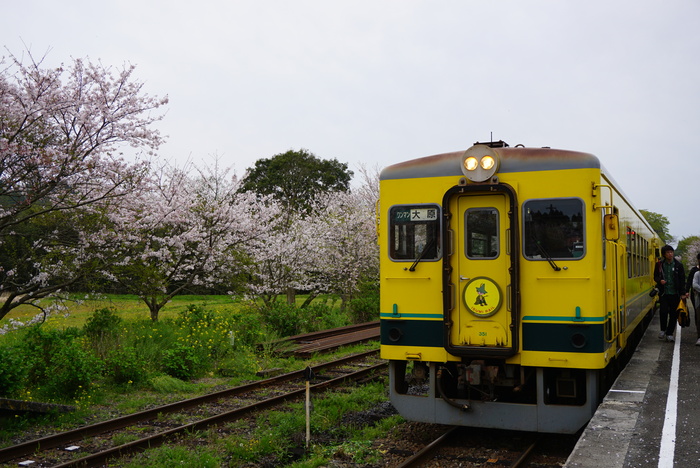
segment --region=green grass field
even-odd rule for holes
[[[114,309],[121,318],[127,321],[149,319],[150,315],[148,308],[144,302],[135,295],[102,295],[88,298],[84,295],[72,295],[69,300],[64,302],[67,311],[63,313],[53,313],[48,319],[46,325],[50,328],[61,329],[71,327],[82,327],[87,319],[93,311],[105,308]],[[196,305],[208,310],[213,309],[221,313],[238,312],[239,306],[227,295],[210,295],[206,296],[194,295],[175,296],[159,313],[159,319],[175,318],[190,305]],[[35,307],[23,305],[18,307],[9,313],[1,322],[7,323],[11,319],[25,322],[41,312]],[[41,303],[42,307],[47,306],[50,302],[46,300]]]

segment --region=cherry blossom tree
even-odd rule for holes
[[[268,230],[265,236],[259,239],[248,248],[252,261],[251,270],[251,280],[248,286],[250,294],[254,297],[259,298],[268,306],[277,301],[280,295],[287,294],[291,291],[304,290],[311,290],[317,287],[313,279],[308,273],[319,261],[320,251],[316,248],[319,233],[315,226],[298,213],[287,210],[284,215],[283,222]]]
[[[379,197],[379,169],[371,170],[361,165],[360,170],[361,180],[350,192],[331,195],[324,210],[320,210],[315,224],[323,227],[324,235],[319,237],[322,246],[319,250],[324,252],[316,274],[325,288],[324,292],[332,292],[340,295],[343,300],[343,308],[357,291],[359,282],[364,278],[378,277],[379,253],[376,222],[377,216],[376,210]]]
[[[680,252],[683,262],[688,270],[698,264],[697,256],[700,252],[700,236],[690,236],[680,240],[675,252]]]
[[[315,269],[309,273],[314,277],[318,292],[327,292],[339,294],[343,301],[343,306],[354,295],[361,278],[378,274],[378,247],[374,211],[375,203],[366,204],[360,192],[337,193],[329,200],[325,210],[320,212],[315,225],[322,226],[322,235],[318,235],[316,249],[320,254]]]
[[[80,230],[96,224],[99,209],[108,211],[125,196],[138,188],[148,168],[145,162],[128,163],[117,150],[127,145],[150,156],[164,140],[152,125],[163,117],[157,112],[169,99],[152,97],[143,93],[143,84],[135,80],[133,65],[117,69],[75,58],[69,66],[47,69],[28,52],[26,58],[11,56],[0,59],[0,320],[21,303],[39,307],[38,299],[53,295],[91,273],[98,264],[80,241],[87,235]]]
[[[239,180],[234,176],[229,177],[229,169],[221,169],[217,162],[214,166],[189,170],[166,167],[153,180],[153,189],[141,193],[119,211],[111,214],[112,228],[93,241],[105,246],[105,251],[112,252],[113,258],[106,260],[105,276],[121,285],[128,291],[139,296],[148,306],[152,320],[157,320],[159,312],[174,296],[187,292],[194,286],[208,288],[231,284],[232,278],[243,273],[248,262],[246,252],[249,245],[257,241],[278,217],[277,204],[262,203],[259,196],[251,192],[239,192]]]
[[[254,266],[254,280],[250,283],[251,292],[269,305],[290,289],[310,292],[308,302],[321,293],[337,293],[345,300],[351,297],[363,275],[376,275],[378,267],[378,253],[375,208],[378,192],[378,178],[372,178],[368,172],[364,172],[365,181],[357,189],[346,192],[334,192],[317,201],[306,214],[294,213],[284,216],[288,223],[281,228],[272,230],[251,249],[250,253]]]

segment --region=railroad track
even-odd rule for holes
[[[544,436],[539,434],[497,430],[488,430],[451,426],[420,449],[395,464],[398,468],[412,468],[438,466],[442,467],[457,466],[501,466],[513,468],[561,466],[566,460],[574,446],[577,437],[570,435],[554,435]],[[542,442],[546,439],[547,443]]]
[[[38,462],[37,466],[72,467],[102,466],[109,460],[161,445],[179,435],[201,430],[245,417],[255,411],[268,408],[303,396],[306,392],[304,375],[308,370],[301,370],[206,395],[162,406],[58,434],[0,449],[0,463],[12,463],[11,467],[27,461]],[[349,381],[368,379],[387,367],[385,362],[367,362],[378,357],[378,349],[352,355],[313,367],[316,378],[309,388],[317,393],[345,384]],[[138,433],[145,433],[144,426],[152,424],[153,428],[148,430],[149,434],[127,443],[114,446],[100,447],[78,459],[68,448],[95,445],[96,438],[105,443],[116,438],[104,435],[139,425]],[[216,403],[215,411],[203,416],[207,406]],[[177,421],[183,418],[193,419],[189,422],[174,424],[168,421]],[[346,367],[354,363],[361,367],[357,370],[347,370]],[[267,395],[274,392],[273,396],[260,396],[263,389]],[[273,388],[281,386],[285,387],[273,392]],[[231,402],[235,396],[239,402]],[[333,373],[341,375],[333,378]],[[31,460],[23,459],[31,456]]]
[[[379,320],[360,324],[356,324],[338,328],[303,334],[293,336],[274,341],[260,346],[271,346],[274,348],[279,349],[278,354],[291,355],[304,358],[316,353],[328,352],[339,348],[343,346],[365,342],[373,340],[379,340],[380,336]]]

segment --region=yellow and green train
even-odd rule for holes
[[[389,166],[380,175],[379,229],[381,298],[381,356],[390,362],[390,397],[395,408],[408,420],[445,424],[542,432],[574,433],[588,422],[617,374],[626,363],[653,314],[653,266],[659,247],[659,238],[593,154],[544,148],[511,147],[501,141],[475,144],[467,150],[425,157]]]

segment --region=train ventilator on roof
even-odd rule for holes
[[[461,159],[462,161],[461,170],[468,180],[475,182],[481,182],[488,181],[498,170],[500,164],[500,160],[497,153],[493,149],[483,145],[474,145],[463,154]]]

